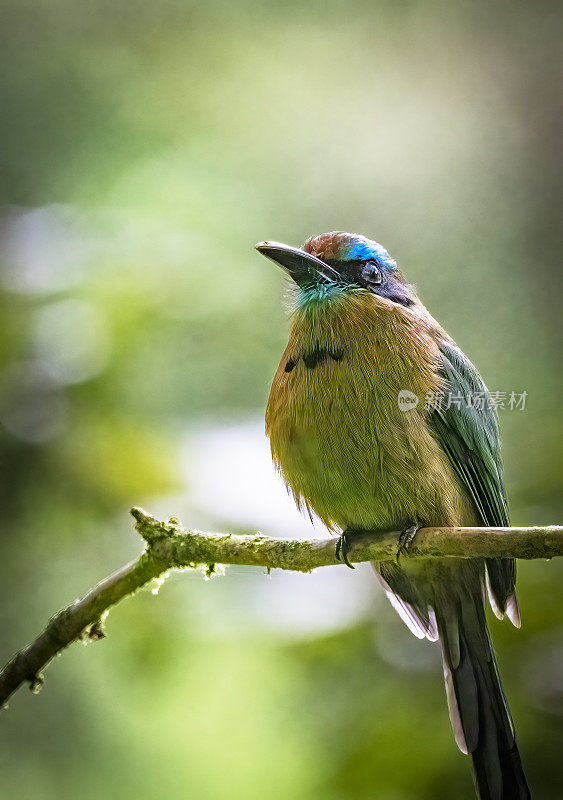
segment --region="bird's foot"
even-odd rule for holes
[[[399,556],[408,556],[413,541],[420,527],[419,525],[415,523],[402,531],[399,537],[396,558],[397,564],[399,561]]]
[[[335,556],[337,560],[342,560],[350,569],[355,569],[348,559],[347,555],[350,548],[350,540],[352,531],[350,529],[346,529],[340,535],[336,544]]]

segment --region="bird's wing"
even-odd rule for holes
[[[500,527],[509,526],[508,508],[503,482],[503,471],[500,453],[500,437],[496,412],[490,403],[487,388],[473,365],[460,349],[451,341],[441,340],[439,344],[442,360],[441,374],[446,383],[445,394],[448,401],[436,406],[430,413],[429,422],[434,434],[448,457],[459,479],[471,498],[483,526]],[[490,558],[486,560],[489,583],[489,593],[494,611],[500,618],[506,612],[515,625],[519,625],[518,609],[514,591],[516,575],[515,559]]]

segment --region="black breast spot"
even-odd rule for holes
[[[296,365],[297,361],[294,360],[290,358],[286,363],[284,369],[285,372],[288,373],[292,371]]]
[[[326,360],[331,359],[337,361],[341,361],[343,357],[343,352],[341,349],[337,349],[317,347],[305,353],[302,356],[305,366],[309,369],[314,369],[319,364],[320,364]]]

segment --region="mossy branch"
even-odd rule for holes
[[[260,535],[213,534],[183,530],[173,518],[164,524],[139,508],[132,508],[131,513],[136,522],[136,529],[146,542],[146,549],[137,560],[121,568],[89,591],[86,595],[55,615],[35,641],[15,655],[0,673],[0,707],[26,681],[34,692],[41,688],[43,681],[41,672],[53,658],[74,641],[86,636],[92,639],[103,638],[102,622],[111,607],[152,580],[163,576],[171,569],[193,568],[202,565],[231,564],[265,567],[307,572],[319,567],[341,564],[336,558],[335,541],[327,538],[306,540],[275,539]],[[563,526],[518,528],[423,528],[418,531],[409,551],[408,558],[459,557],[514,557],[523,559],[550,558],[563,555]],[[354,562],[394,560],[397,556],[399,531],[365,533],[355,535],[348,553],[349,560]]]

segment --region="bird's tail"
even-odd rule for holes
[[[527,800],[531,797],[517,748],[513,723],[501,683],[485,617],[483,593],[480,586],[475,586],[475,591],[467,591],[467,583],[463,590],[454,594],[448,593],[436,599],[434,610],[443,656],[444,671],[449,710],[456,740],[461,750],[471,755],[477,792],[480,800]]]

